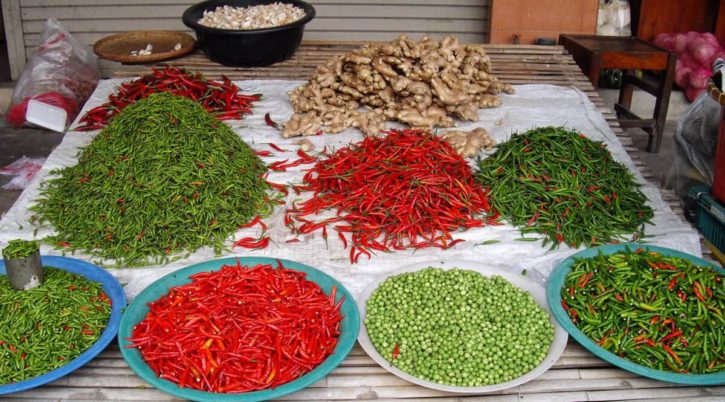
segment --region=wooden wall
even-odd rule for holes
[[[436,36],[455,35],[464,43],[487,42],[490,0],[307,0],[317,9],[317,17],[307,25],[304,38],[311,40],[389,40],[403,33],[417,38],[425,34]],[[127,0],[115,1],[93,0],[2,0],[13,78],[17,77],[24,63],[40,40],[45,20],[50,17],[57,17],[71,33],[82,42],[91,45],[100,38],[119,32],[134,30],[156,29],[189,31],[181,21],[182,12],[196,1],[172,0]],[[119,66],[104,61],[101,68],[106,75]]]

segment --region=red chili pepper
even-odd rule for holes
[[[539,217],[539,212],[540,211],[536,210],[533,216],[528,220],[527,225],[528,226],[532,226],[536,221]]]
[[[86,131],[100,129],[106,126],[111,118],[118,114],[127,106],[156,92],[166,92],[179,96],[183,96],[197,101],[208,111],[214,114],[219,120],[240,118],[251,112],[252,103],[260,99],[260,95],[245,95],[239,94],[239,89],[229,81],[219,82],[208,80],[199,73],[192,73],[178,67],[167,66],[162,70],[153,69],[151,73],[133,81],[122,84],[116,93],[109,96],[108,102],[90,110],[80,119],[81,125],[74,129],[78,131]]]
[[[260,151],[255,151],[256,154],[261,157],[266,157],[273,156],[273,155],[270,151],[264,150]]]
[[[246,237],[239,240],[234,243],[234,247],[241,247],[245,248],[254,249],[266,248],[269,244],[270,240],[269,236],[265,236],[260,239],[258,239],[251,237]]]
[[[660,340],[661,343],[663,343],[674,338],[676,338],[682,336],[683,332],[680,330],[675,330],[677,331],[672,331],[667,335]]]
[[[269,126],[274,128],[278,128],[278,124],[271,119],[270,113],[266,113],[264,117],[265,123]]]
[[[660,316],[658,315],[653,316],[650,320],[650,323],[654,324],[658,322],[659,322],[660,318]]]
[[[305,279],[305,273],[288,269],[280,262],[276,268],[271,265],[241,266],[222,266],[218,271],[202,272],[192,275],[190,283],[170,289],[169,293],[149,305],[149,313],[132,331],[129,347],[137,348],[146,362],[158,376],[183,387],[212,392],[245,392],[273,388],[297,379],[321,364],[335,349],[340,334],[342,297],[337,300],[335,288],[327,296],[318,285]]]
[[[286,185],[266,181],[266,183],[270,185],[273,188],[277,190],[286,196],[289,192]]]
[[[584,288],[589,282],[593,275],[593,272],[589,272],[586,274],[581,276],[578,281],[577,284],[579,288]]]
[[[280,147],[273,143],[269,143],[268,145],[275,150],[279,152],[288,152],[284,149],[280,148]]]
[[[316,163],[304,174],[302,186],[295,187],[295,191],[309,191],[314,193],[312,197],[289,208],[287,214],[294,216],[296,220],[330,210],[349,224],[334,227],[339,232],[351,232],[350,262],[355,263],[363,255],[371,256],[369,250],[382,251],[429,247],[451,248],[463,239],[452,239],[451,232],[494,223],[499,213],[490,210],[486,191],[475,183],[469,165],[445,143],[429,133],[419,130],[394,130],[381,137],[367,137],[361,142],[340,149],[333,154],[321,153],[324,158],[318,159],[298,150],[299,159],[291,162],[284,161],[272,167],[287,168],[305,163]],[[292,229],[296,233],[307,233],[324,227],[311,221]]]
[[[703,302],[707,299],[702,293],[703,293],[702,285],[697,281],[696,280],[693,284],[693,290],[695,295],[697,299]]]
[[[678,278],[676,277],[675,277],[669,282],[668,286],[668,290],[672,291],[674,288],[676,284]]]
[[[338,237],[339,237],[343,244],[343,249],[346,249],[347,247],[347,240],[344,235],[343,233],[338,231]]]
[[[615,294],[615,299],[620,302],[624,301],[624,299],[622,295],[618,293]]]
[[[260,223],[261,221],[261,220],[260,216],[255,216],[255,218],[249,222],[240,226],[240,228],[249,228],[254,226]]]
[[[393,350],[392,355],[392,359],[394,360],[398,358],[400,352],[400,348],[398,344],[396,343]]]
[[[670,347],[666,345],[662,345],[662,348],[675,360],[678,365],[681,365],[682,363],[681,359],[680,358],[675,351],[673,351]]]
[[[317,161],[317,158],[310,155],[305,152],[304,150],[300,149],[297,151],[297,155],[302,159],[309,162],[305,162],[308,163],[313,163]]]

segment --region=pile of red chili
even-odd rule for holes
[[[296,189],[315,192],[312,198],[293,206],[287,213],[285,222],[294,232],[304,234],[321,229],[323,237],[327,236],[326,224],[337,223],[334,227],[343,243],[347,247],[346,233],[351,237],[350,261],[355,264],[363,253],[369,257],[372,250],[383,251],[430,247],[448,248],[463,240],[452,240],[451,231],[485,225],[481,215],[489,210],[487,195],[475,182],[468,164],[448,143],[425,131],[408,129],[383,132],[381,137],[367,137],[362,141],[341,149],[317,162],[304,176],[304,184]],[[336,210],[336,217],[314,222],[304,217],[320,213],[325,210]]]
[[[238,265],[234,266],[224,265],[219,271],[199,273],[191,276],[192,283],[170,289],[168,294],[149,304],[150,312],[133,330],[130,347],[138,347],[143,358],[159,377],[175,383],[182,387],[222,393],[244,392],[272,388],[291,381],[314,369],[332,353],[338,341],[342,316],[339,310],[344,298],[336,299],[336,288],[332,288],[330,295],[326,295],[317,284],[305,279],[305,273],[285,268],[281,263],[276,267],[261,264],[251,267]]]
[[[161,70],[154,69],[151,73],[140,78],[120,85],[117,92],[109,96],[109,101],[88,111],[80,120],[81,125],[74,130],[83,131],[96,130],[105,127],[110,119],[130,104],[147,97],[151,94],[161,92],[168,92],[175,95],[189,98],[200,103],[219,120],[242,119],[245,114],[251,114],[252,102],[260,100],[260,94],[244,95],[239,93],[240,89],[225,76],[221,82],[206,79],[200,72],[192,73],[182,68],[168,66]]]

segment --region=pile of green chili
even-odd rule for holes
[[[622,240],[636,240],[643,236],[644,226],[653,216],[653,211],[646,203],[647,199],[627,167],[614,160],[604,144],[587,138],[582,134],[564,128],[544,127],[530,130],[521,134],[515,134],[498,148],[496,152],[484,160],[479,160],[476,176],[479,183],[490,191],[492,209],[499,212],[501,216],[520,228],[522,234],[536,232],[544,235],[544,245],[551,243],[553,249],[563,242],[573,247],[583,245],[595,245]]]
[[[91,346],[99,338],[109,319],[112,304],[100,284],[57,268],[44,267],[44,282],[37,287],[24,291],[16,291],[10,287],[7,276],[0,276],[0,385],[18,382],[43,374],[64,365],[75,358]]]
[[[25,258],[33,254],[39,250],[39,241],[29,241],[18,239],[14,239],[16,240],[11,240],[8,244],[2,251],[3,258],[8,259],[20,259]]]
[[[169,255],[183,250],[192,251],[204,246],[212,246],[218,254],[223,248],[225,240],[254,216],[268,214],[274,206],[266,193],[270,187],[262,177],[268,169],[253,151],[227,126],[217,120],[192,100],[159,92],[128,106],[82,151],[77,165],[53,172],[58,176],[44,183],[40,197],[31,209],[36,212],[34,220],[51,222],[57,234],[45,240],[67,250],[80,250],[124,266],[141,266],[150,262],[163,263],[169,260]]]
[[[562,306],[579,329],[603,348],[641,365],[661,370],[695,374],[714,373],[725,369],[725,286],[723,276],[710,267],[696,265],[686,258],[668,256],[639,248],[634,251],[628,250],[609,255],[600,254],[592,258],[575,260],[561,290]]]

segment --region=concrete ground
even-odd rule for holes
[[[5,166],[23,156],[34,157],[46,157],[63,138],[62,134],[43,129],[27,128],[17,129],[10,127],[2,120],[0,124],[0,167]],[[661,149],[657,154],[645,153],[643,158],[653,171],[657,179],[661,181],[665,178],[672,164],[674,153],[673,135],[676,128],[677,119],[690,106],[681,91],[673,91],[667,118],[667,123]],[[633,111],[641,116],[650,115],[654,104],[654,98],[645,93],[636,92],[633,99]],[[0,214],[4,214],[9,209],[20,194],[20,191],[0,189]],[[0,84],[0,110],[4,112],[7,108],[12,90],[11,84]],[[644,149],[647,142],[647,134],[638,129],[630,129],[629,132],[636,145]],[[599,93],[608,105],[611,109],[618,96],[618,90],[612,89],[600,89]],[[10,178],[6,176],[0,176],[0,186],[4,185]]]
[[[643,159],[654,173],[660,185],[665,185],[665,180],[672,167],[675,154],[674,134],[676,129],[678,120],[691,104],[686,98],[681,90],[673,90],[671,94],[666,123],[660,150],[656,153],[643,152]],[[644,91],[635,91],[632,103],[632,111],[639,116],[645,118],[651,117],[654,109],[655,98]],[[627,132],[637,148],[645,149],[648,141],[648,134],[640,129],[628,129]],[[618,97],[619,89],[600,89],[598,92],[611,110]]]

